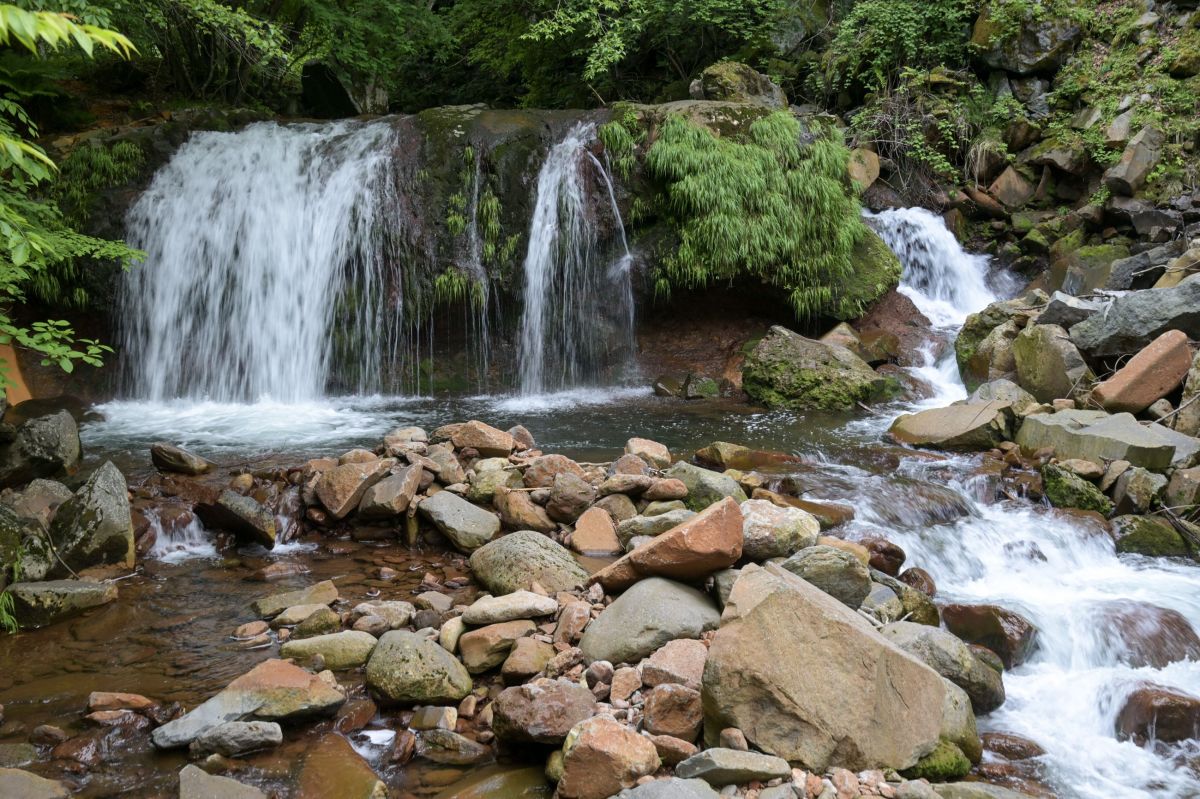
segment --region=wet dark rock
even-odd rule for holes
[[[152,463],[160,471],[177,473],[187,475],[198,475],[207,473],[215,467],[212,463],[199,456],[193,454],[180,447],[168,443],[161,442],[151,445],[150,452]]]
[[[1141,744],[1149,740],[1171,743],[1200,738],[1200,698],[1160,685],[1145,683],[1132,692],[1126,699],[1116,719],[1115,732],[1121,740],[1131,739]]]
[[[103,464],[73,496],[59,507],[50,529],[50,536],[60,562],[50,570],[50,576],[61,576],[69,573],[68,569],[78,571],[91,566],[103,564],[117,564],[129,567],[134,565],[135,547],[131,514],[125,478],[109,460]]]
[[[505,744],[526,744],[531,743],[560,745],[574,725],[594,714],[596,700],[591,691],[576,682],[563,679],[554,680],[544,679],[523,685],[506,688],[496,699],[493,705],[493,727],[498,740]]]
[[[245,496],[227,488],[220,493],[215,502],[196,505],[195,512],[208,528],[228,531],[250,543],[258,543],[269,549],[274,546],[277,531],[274,516],[270,510],[251,497]]]
[[[16,486],[38,478],[50,478],[72,473],[77,469],[81,455],[81,449],[77,422],[68,411],[62,410],[56,413],[26,420],[18,425],[11,441],[0,445],[0,488]]]
[[[998,732],[986,732],[981,737],[984,749],[1012,761],[1027,760],[1045,755],[1045,750],[1035,742],[1021,736],[1010,733]]]
[[[1037,638],[1037,628],[1028,620],[1017,613],[995,605],[948,604],[941,608],[941,615],[947,629],[966,642],[985,646],[997,654],[1009,670],[1024,662],[1032,652]]]
[[[936,596],[937,592],[936,584],[930,574],[920,567],[912,567],[905,570],[898,575],[898,579],[902,582],[920,591],[930,597]]]
[[[43,627],[95,607],[114,601],[117,597],[117,586],[113,583],[101,583],[79,580],[54,580],[34,583],[17,583],[9,586],[8,591],[13,600],[15,617],[23,628]]]
[[[858,541],[870,552],[869,566],[879,570],[891,576],[897,576],[906,558],[904,550],[898,545],[882,537],[867,537]]]
[[[1185,617],[1177,611],[1134,600],[1115,600],[1099,604],[1093,611],[1095,622],[1118,661],[1136,668],[1145,667],[1163,668],[1172,663],[1188,659],[1200,660],[1200,636]]]

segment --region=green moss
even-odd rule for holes
[[[872,231],[868,230],[856,245],[851,255],[853,270],[847,277],[836,301],[828,304],[822,310],[822,314],[843,320],[853,319],[862,315],[871,305],[899,283],[902,267],[895,253]]]
[[[1098,512],[1106,516],[1112,512],[1113,508],[1112,502],[1094,485],[1075,474],[1054,464],[1046,464],[1042,469],[1043,493],[1054,507],[1073,508]]]
[[[944,738],[939,740],[933,751],[919,760],[915,766],[902,772],[903,777],[912,780],[925,778],[932,782],[943,782],[956,780],[966,775],[971,770],[971,763],[958,746]]]
[[[1116,550],[1120,553],[1138,554],[1155,557],[1186,557],[1189,553],[1189,548],[1183,536],[1166,520],[1147,516],[1122,516],[1113,520],[1112,524],[1116,539]]]

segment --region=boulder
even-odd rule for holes
[[[1185,616],[1177,611],[1134,600],[1112,600],[1098,604],[1092,610],[1092,622],[1104,635],[1105,648],[1117,662],[1136,668],[1148,666],[1161,669],[1174,662],[1186,660],[1200,660],[1200,637]]]
[[[1024,417],[1027,411],[1038,404],[1034,396],[1011,380],[1002,378],[986,382],[978,386],[970,395],[965,404],[981,405],[993,402],[1000,402],[1009,407],[1016,416]]]
[[[942,618],[948,630],[967,643],[982,645],[996,653],[1002,660],[1006,669],[1011,669],[1022,664],[1034,649],[1038,631],[1030,621],[1016,612],[994,605],[975,605],[952,603],[941,607]]]
[[[394,630],[384,634],[379,640],[366,665],[366,685],[379,700],[389,703],[418,704],[438,704],[461,701],[473,688],[471,677],[462,663],[433,640],[402,630]]]
[[[1082,28],[1069,17],[1058,15],[1035,16],[1032,8],[1028,9],[1016,28],[1016,35],[1006,35],[989,4],[985,4],[973,27],[971,42],[977,49],[979,59],[989,67],[1023,76],[1052,73],[1065,63],[1082,35]]]
[[[727,497],[731,497],[740,502],[747,499],[746,494],[734,479],[721,473],[695,466],[680,460],[665,472],[666,476],[681,481],[686,487],[688,492],[685,501],[689,509],[698,512]]]
[[[1179,532],[1165,519],[1149,516],[1127,515],[1115,517],[1112,521],[1112,529],[1118,553],[1137,554],[1154,557],[1186,557],[1190,550],[1187,542]]]
[[[988,193],[1008,209],[1016,209],[1022,206],[1032,198],[1036,187],[1023,176],[1013,166],[1009,166],[988,186]]]
[[[702,641],[691,639],[678,639],[669,642],[641,663],[641,677],[644,684],[650,686],[666,684],[677,684],[696,689],[701,687],[704,667],[707,657],[708,648]]]
[[[623,550],[611,517],[608,512],[598,507],[592,507],[583,513],[577,520],[571,538],[571,548],[580,554],[596,556],[606,556],[620,554]]]
[[[527,591],[521,590],[499,596],[484,596],[477,600],[463,612],[462,618],[465,623],[471,625],[483,625],[522,619],[530,619],[552,615],[558,610],[558,604],[555,599]]]
[[[1112,290],[1125,291],[1133,289],[1160,288],[1176,285],[1184,278],[1182,274],[1165,286],[1161,286],[1155,281],[1168,270],[1168,262],[1184,253],[1185,242],[1182,238],[1163,245],[1139,252],[1126,258],[1119,259],[1111,264],[1108,278],[1103,287]],[[1112,201],[1121,205],[1121,210],[1129,215],[1131,223],[1137,228],[1161,226],[1169,221],[1160,217],[1160,213],[1151,206],[1144,205],[1138,201],[1122,198]],[[1142,235],[1151,235],[1148,229]]]
[[[469,673],[478,674],[499,666],[507,659],[516,641],[534,632],[536,628],[532,620],[520,619],[489,625],[463,633],[458,640],[458,649],[463,664]]]
[[[656,749],[650,740],[608,716],[596,716],[581,722],[572,729],[563,746],[563,774],[556,790],[560,799],[606,799],[618,793],[623,789],[633,787],[641,777],[651,774],[658,769],[660,762]]]
[[[48,779],[20,769],[0,767],[0,795],[17,799],[66,799],[73,793],[64,783]]]
[[[563,455],[552,454],[537,457],[527,463],[523,476],[524,486],[531,488],[552,488],[555,478],[559,473],[568,472],[582,479],[586,479],[586,475],[582,468],[577,463]]]
[[[1161,335],[1141,350],[1110,377],[1096,386],[1091,397],[1110,412],[1140,413],[1153,403],[1174,391],[1187,375],[1192,361],[1187,335],[1178,330],[1171,330]]]
[[[1095,376],[1085,362],[1065,329],[1054,325],[1036,324],[1027,327],[1014,339],[1012,349],[1015,361],[1019,384],[1041,402],[1050,402],[1055,399],[1072,397],[1084,393],[1090,388]]]
[[[116,564],[131,568],[134,564],[135,552],[132,520],[125,478],[111,461],[106,461],[73,496],[59,507],[49,531],[59,562],[49,570],[52,576],[68,574],[67,567],[75,571],[102,564]]]
[[[754,104],[779,109],[786,109],[788,105],[787,97],[783,90],[766,76],[743,63],[732,61],[719,61],[703,70],[699,79],[703,100]]]
[[[751,745],[767,753],[821,772],[834,763],[848,769],[907,768],[933,749],[938,739],[945,693],[942,679],[931,669],[886,641],[867,621],[831,597],[777,566],[745,567],[730,596],[721,625],[710,647],[703,680],[706,742],[715,745],[723,728],[740,728]]]
[[[1119,161],[1105,172],[1103,178],[1104,184],[1113,194],[1128,196],[1135,194],[1145,183],[1148,176],[1160,160],[1163,147],[1166,142],[1165,136],[1155,128],[1147,126],[1131,139],[1123,151]]]
[[[1090,318],[1104,309],[1104,304],[1097,301],[1079,298],[1056,290],[1051,296],[1046,306],[1037,317],[1037,324],[1055,325],[1068,330],[1075,325]]]
[[[1168,484],[1167,477],[1139,467],[1131,467],[1120,475],[1112,489],[1112,497],[1118,512],[1127,514],[1136,513],[1147,513],[1160,504],[1160,499]]]
[[[1023,297],[992,303],[980,312],[968,315],[954,342],[957,363],[967,388],[973,390],[984,382],[1015,375],[1015,360],[1011,351],[1012,342],[1030,318],[1036,315],[1049,299],[1041,291],[1034,291]]]
[[[381,520],[397,518],[407,510],[419,488],[424,469],[417,465],[410,465],[370,486],[363,494],[358,507],[358,515],[362,520]]]
[[[983,748],[970,698],[960,687],[943,678],[943,686],[946,692],[943,707],[940,737],[954,744],[967,758],[972,763],[978,764],[982,760]]]
[[[618,799],[718,799],[719,795],[708,783],[698,779],[683,780],[677,777],[661,778],[641,784],[631,790],[620,793]],[[652,737],[656,744],[662,738]],[[766,794],[759,794],[765,798]],[[663,754],[660,748],[660,756]],[[664,760],[667,765],[671,764]]]
[[[528,492],[512,490],[500,486],[495,492],[492,501],[503,527],[509,530],[530,530],[545,534],[556,531],[559,527],[549,516],[546,509],[534,502]]]
[[[589,581],[599,583],[608,591],[622,591],[642,576],[660,576],[683,580],[695,580],[734,564],[742,555],[742,517],[739,505],[732,497],[726,497],[690,519],[637,548],[591,577]]]
[[[0,489],[16,486],[38,478],[50,478],[72,473],[78,468],[81,455],[81,448],[77,422],[67,410],[61,410],[55,413],[26,420],[18,425],[12,440],[0,445]]]
[[[516,447],[516,442],[512,435],[478,421],[473,420],[458,426],[452,434],[450,439],[456,449],[475,449],[482,457],[506,457],[511,454]]]
[[[595,710],[596,699],[589,689],[579,683],[564,679],[540,679],[523,685],[506,688],[496,698],[492,706],[494,731],[499,741],[506,744],[561,744],[574,726],[592,716]]]
[[[669,449],[663,444],[645,438],[631,438],[625,443],[624,452],[640,457],[655,468],[666,469],[671,465],[672,459]]]
[[[273,618],[288,608],[300,605],[327,605],[338,599],[338,590],[331,581],[326,580],[298,590],[274,594],[258,599],[251,605],[255,614],[264,618]]]
[[[243,495],[231,489],[224,489],[212,503],[197,503],[194,510],[206,527],[230,532],[246,542],[260,544],[268,549],[273,548],[277,534],[275,516],[271,511],[252,497]]]
[[[1042,467],[1043,493],[1047,500],[1055,507],[1094,511],[1106,516],[1112,512],[1113,504],[1095,485],[1058,464],[1048,463]]]
[[[197,475],[204,474],[212,470],[214,466],[211,462],[180,447],[168,443],[160,442],[151,445],[150,450],[151,460],[153,464],[159,471],[189,475]]]
[[[791,768],[788,762],[781,758],[754,752],[715,747],[699,752],[676,766],[676,774],[683,779],[699,778],[715,786],[742,784],[753,781],[766,782],[776,779],[790,779]]]
[[[441,491],[423,500],[418,507],[419,513],[428,520],[459,550],[466,553],[472,553],[492,540],[500,529],[500,520],[493,514],[448,491]]]
[[[565,548],[543,535],[532,531],[520,531],[502,537],[476,550],[470,558],[470,567],[473,575],[493,594],[501,595],[528,588],[535,582],[549,592],[569,591],[586,583],[588,575]]]
[[[283,643],[280,651],[281,657],[306,662],[319,655],[327,668],[335,671],[356,668],[366,663],[377,643],[376,638],[367,632],[346,630],[338,632],[301,638],[294,637]]]
[[[697,515],[694,511],[685,508],[672,510],[654,515],[638,515],[620,522],[616,529],[617,538],[626,545],[631,539],[639,537],[655,537],[682,524]]]
[[[1104,314],[1097,314],[1071,328],[1071,338],[1078,348],[1092,357],[1108,358],[1135,353],[1169,330],[1179,330],[1192,340],[1200,339],[1200,278],[1192,277],[1174,287],[1133,292],[1114,299]]]
[[[43,627],[113,601],[117,598],[118,591],[115,583],[68,579],[37,582],[17,583],[8,586],[7,592],[13,603],[13,615],[22,628],[29,629]]]
[[[695,741],[701,730],[703,717],[699,690],[672,683],[665,683],[653,687],[644,694],[643,719],[643,729],[653,735],[666,735],[689,742]]]
[[[914,767],[904,770],[901,775],[910,781],[923,779],[935,782],[941,782],[951,779],[958,779],[967,775],[971,769],[971,763],[958,746],[947,740],[941,739],[934,750],[920,759]]]
[[[314,741],[306,741],[299,773],[296,779],[297,789],[294,795],[300,799],[335,797],[339,799],[389,799],[389,791],[372,767],[355,749],[347,738],[336,733],[330,732],[322,735]]]
[[[1115,729],[1118,738],[1124,740],[1131,739],[1141,745],[1151,740],[1167,743],[1175,743],[1193,739],[1200,739],[1200,698],[1169,687],[1148,683],[1144,683],[1135,689],[1125,700],[1116,718]]]
[[[376,459],[368,461],[346,463],[322,472],[316,483],[315,496],[335,519],[342,519],[358,508],[367,490],[385,477],[396,462],[390,459]]]
[[[774,326],[746,357],[742,372],[743,388],[752,399],[769,407],[796,410],[817,410],[846,411],[855,409],[859,403],[897,395],[901,387],[896,379],[878,374],[860,358],[845,348],[809,339],[780,326]]]
[[[817,545],[800,550],[781,564],[782,568],[794,574],[852,609],[857,609],[871,591],[871,580],[867,565],[848,551],[828,545]]]
[[[699,638],[703,632],[716,628],[721,618],[710,597],[692,588],[660,577],[651,577],[638,582],[602,611],[586,629],[579,644],[588,663],[603,659],[613,664],[636,663],[670,641],[681,638]]]
[[[189,763],[179,772],[179,799],[266,799],[266,794],[257,788],[240,782],[232,778],[218,775],[211,775],[195,765]]]
[[[1139,424],[1131,414],[1110,415],[1105,412],[1088,410],[1063,410],[1052,414],[1039,414],[1027,416],[1022,423],[1015,440],[1023,448],[1033,451],[1050,447],[1061,460],[1079,459],[1101,462],[1123,460],[1148,469],[1161,470],[1170,466],[1175,456],[1175,445],[1153,430]]]
[[[974,451],[990,449],[1011,437],[1012,403],[1001,400],[987,402],[962,404],[926,410],[911,414],[903,414],[896,418],[889,430],[889,435],[899,442],[913,446],[949,450]]]
[[[880,173],[880,160],[878,154],[871,150],[860,147],[852,150],[848,169],[851,180],[857,183],[860,191],[864,191],[875,183]]]
[[[897,646],[920,660],[967,693],[977,714],[984,714],[996,709],[1003,703],[1005,696],[1001,674],[982,662],[964,642],[951,633],[934,627],[903,621],[885,625],[881,630],[882,635]]]
[[[759,562],[778,557],[788,557],[802,549],[815,545],[820,532],[819,522],[810,514],[797,508],[782,507],[762,499],[750,499],[741,503],[743,526],[742,556],[751,561]]]
[[[186,714],[159,727],[152,734],[152,741],[158,748],[173,748],[187,745],[205,732],[225,722],[242,720],[283,721],[333,714],[345,701],[345,692],[317,676],[283,660],[272,659],[263,662],[234,680],[217,694]]]
[[[20,520],[36,522],[42,529],[48,529],[58,508],[73,496],[73,492],[64,485],[56,481],[37,478],[21,489],[15,490],[0,499],[0,504],[11,510]]]
[[[206,731],[190,743],[189,751],[194,756],[202,756],[216,753],[224,757],[237,757],[254,751],[280,745],[283,739],[282,729],[277,722],[252,721],[248,722],[233,721],[218,725]]]
[[[551,519],[568,524],[573,523],[586,511],[596,498],[596,490],[586,481],[571,473],[562,473],[556,476],[546,508],[547,513]]]

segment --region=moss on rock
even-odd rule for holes
[[[902,772],[903,777],[912,780],[925,778],[932,782],[944,782],[958,779],[966,775],[971,769],[971,762],[957,745],[943,738],[938,743],[932,752],[920,759],[915,766]]]
[[[1046,464],[1042,469],[1044,496],[1056,507],[1095,511],[1107,516],[1113,509],[1112,503],[1098,488],[1082,478],[1055,464]]]
[[[1155,557],[1184,557],[1190,554],[1186,539],[1165,520],[1150,516],[1127,515],[1118,517],[1112,521],[1117,553],[1138,554]]]

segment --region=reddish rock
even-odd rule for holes
[[[638,456],[656,468],[665,469],[671,465],[671,456],[667,447],[660,443],[642,438],[632,438],[627,441],[624,449],[625,453]]]
[[[654,745],[660,758],[665,766],[677,765],[698,752],[698,748],[695,744],[667,735],[651,735],[649,739]]]
[[[648,475],[651,473],[651,468],[647,461],[636,455],[626,453],[611,463],[607,471],[608,475],[619,474]]]
[[[1014,209],[1023,205],[1033,197],[1035,186],[1019,174],[1013,167],[1009,165],[988,188],[988,193],[1009,209]]]
[[[636,582],[639,576],[660,576],[683,580],[694,580],[733,565],[741,556],[743,539],[743,519],[737,500],[727,497],[700,513],[643,545],[594,575],[590,582],[598,582],[607,590],[621,590]]]
[[[505,528],[511,530],[531,530],[542,533],[547,533],[557,530],[557,525],[548,515],[545,509],[533,502],[528,492],[511,490],[504,487],[498,487],[493,496],[493,503]]]
[[[1179,330],[1169,330],[1147,345],[1113,375],[1095,387],[1091,396],[1108,411],[1139,413],[1156,401],[1168,395],[1181,384],[1191,365],[1192,358],[1186,334]]]
[[[948,604],[942,607],[942,617],[947,629],[965,642],[984,646],[997,654],[1007,669],[1012,669],[1025,661],[1033,649],[1037,634],[1037,628],[1020,614],[995,605]]]
[[[639,778],[653,773],[659,766],[660,760],[654,744],[647,738],[609,717],[599,716],[583,721],[573,732],[575,736],[573,746],[565,753],[563,775],[558,785],[558,794],[561,799],[605,799],[635,785]]]
[[[866,548],[869,554],[869,566],[891,576],[897,576],[906,558],[906,554],[901,547],[881,537],[868,537],[862,539],[859,543]]]
[[[389,459],[377,460],[359,463],[348,463],[322,472],[316,483],[315,496],[334,518],[343,519],[357,508],[367,490],[384,477],[395,462]]]
[[[909,297],[893,289],[873,304],[867,314],[851,324],[860,334],[860,348],[874,351],[865,353],[877,357],[885,355],[903,366],[913,366],[922,363],[921,349],[931,339],[932,323],[920,311]]]
[[[599,556],[620,554],[623,550],[619,540],[611,517],[607,511],[597,507],[591,507],[578,518],[574,532],[571,538],[571,548],[582,554]]]
[[[898,579],[902,582],[920,591],[930,598],[935,597],[937,592],[936,585],[931,575],[923,569],[918,567],[913,567],[906,570],[899,575]]]
[[[90,694],[88,700],[87,708],[89,712],[126,710],[143,711],[158,706],[157,702],[139,694],[112,692],[103,692],[97,691]],[[266,627],[265,623],[257,622],[261,624]]]
[[[1171,743],[1200,738],[1200,698],[1160,685],[1145,683],[1129,695],[1117,717],[1115,728],[1119,739],[1132,739],[1140,744],[1150,739]]]
[[[692,639],[678,639],[667,643],[642,663],[641,677],[645,684],[655,686],[666,684],[679,684],[694,689],[700,689],[708,648],[703,641]]]
[[[562,455],[553,454],[538,457],[529,462],[523,476],[524,485],[529,488],[552,488],[556,475],[562,472],[568,472],[582,479],[586,479],[586,475],[583,469],[574,461]]]
[[[369,698],[364,697],[349,701],[339,709],[334,722],[334,729],[344,734],[349,734],[365,728],[374,718],[378,711],[377,705]]]
[[[1045,750],[1039,745],[1033,741],[1015,734],[999,732],[988,732],[981,735],[981,741],[984,750],[998,755],[1010,761],[1017,761],[1031,759],[1045,754]]]
[[[99,726],[108,727],[130,727],[134,729],[144,729],[150,725],[150,720],[144,716],[131,710],[125,709],[121,710],[105,710],[92,712],[84,716],[86,720]]]
[[[537,626],[530,620],[516,620],[489,625],[463,634],[459,639],[459,651],[463,664],[471,674],[475,674],[483,672],[502,664],[508,656],[515,641],[534,632]]]
[[[456,449],[475,449],[482,457],[506,457],[511,454],[516,447],[516,442],[512,435],[478,421],[473,420],[457,427],[449,438]]]
[[[694,741],[699,735],[703,720],[700,691],[677,684],[661,684],[650,690],[646,695],[643,711],[643,728],[652,734],[659,735],[667,735],[689,741]]]
[[[642,680],[638,673],[637,669],[630,667],[623,667],[615,671],[612,680],[610,692],[610,699],[617,701],[628,701],[633,694],[642,688]]]
[[[763,499],[784,507],[794,507],[805,511],[816,517],[823,531],[853,520],[855,516],[854,509],[850,506],[834,503],[810,501],[760,488],[755,488],[750,498],[757,499]]]
[[[591,604],[579,600],[578,602],[570,602],[562,607],[553,636],[554,643],[562,642],[572,644],[578,641],[584,629],[591,620]]]
[[[656,479],[642,494],[643,499],[654,501],[662,501],[681,500],[687,497],[688,493],[687,486],[680,480],[676,478]]]
[[[1164,667],[1171,663],[1187,659],[1200,660],[1200,637],[1185,616],[1174,610],[1132,600],[1115,600],[1103,603],[1096,608],[1096,622],[1110,644],[1115,646],[1117,659],[1133,667]]]
[[[498,696],[492,706],[494,730],[498,739],[505,743],[526,744],[531,743],[559,745],[576,724],[591,717],[595,708],[595,698],[591,691],[576,682],[564,679],[540,679],[523,685],[506,688]]]

